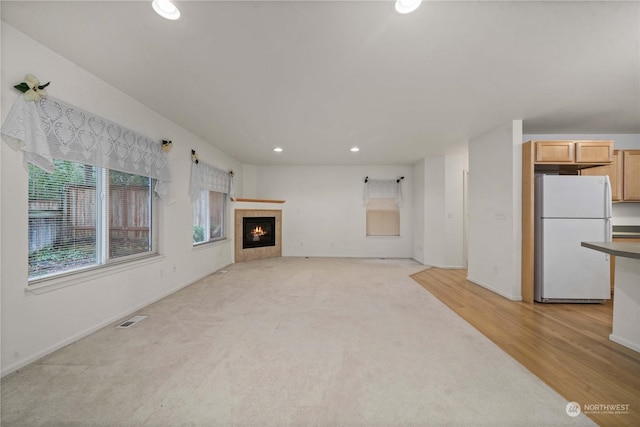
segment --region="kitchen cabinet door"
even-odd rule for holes
[[[613,141],[575,141],[575,159],[576,163],[611,163],[613,160]]]
[[[615,150],[613,154],[613,163],[609,165],[599,166],[580,170],[580,174],[586,176],[601,176],[608,175],[610,180],[612,195],[612,201],[623,201],[623,169],[622,150]]]
[[[575,150],[573,141],[557,141],[550,140],[546,141],[535,141],[535,163],[574,163],[575,159]]]
[[[640,150],[623,150],[624,176],[623,199],[626,201],[640,201]]]

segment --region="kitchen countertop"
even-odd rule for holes
[[[581,242],[581,246],[612,255],[629,258],[640,259],[640,242]]]

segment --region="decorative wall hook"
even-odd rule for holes
[[[171,151],[172,147],[172,141],[168,140],[162,140],[162,150],[167,153]]]
[[[13,87],[17,89],[23,93],[25,100],[30,101],[34,101],[38,100],[42,96],[47,96],[45,89],[48,85],[49,87],[50,81],[45,84],[41,85],[39,81],[34,75],[29,74],[25,76],[25,81]]]
[[[191,155],[192,161],[196,164],[200,163],[199,162],[198,156],[195,150],[192,149],[191,151]]]

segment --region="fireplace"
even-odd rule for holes
[[[242,217],[243,227],[242,249],[263,247],[276,245],[276,217]]]
[[[282,256],[282,210],[276,209],[235,209],[234,219],[234,262],[240,262],[271,258]]]

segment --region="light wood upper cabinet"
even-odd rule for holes
[[[576,163],[607,163],[613,161],[613,141],[575,141],[575,157]]]
[[[575,150],[573,141],[554,141],[551,140],[547,141],[535,141],[535,163],[574,163],[575,159]]]
[[[623,152],[620,150],[614,150],[613,163],[613,172],[610,179],[612,188],[612,201],[623,201],[623,185],[624,181],[623,170]]]
[[[640,150],[623,150],[624,179],[623,194],[623,200],[628,201],[640,201]]]
[[[610,180],[612,193],[612,201],[623,201],[623,152],[620,150],[614,150],[613,155],[613,160],[612,164],[582,169],[580,173],[581,175],[592,176],[601,176],[608,175]]]
[[[535,141],[535,164],[606,164],[613,162],[613,141],[584,141],[562,140],[547,140],[543,141]]]
[[[613,159],[613,163],[609,165],[604,165],[580,170],[581,175],[595,176],[604,175],[608,175],[610,179],[612,190],[612,200],[618,202],[640,202],[640,150],[614,150]]]

